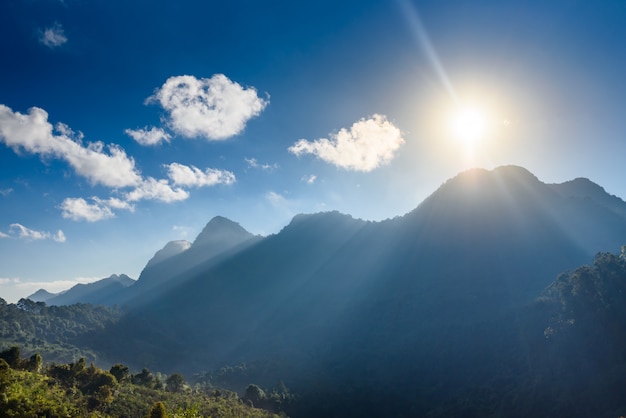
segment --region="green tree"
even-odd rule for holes
[[[37,353],[35,353],[25,362],[23,362],[23,365],[24,369],[28,371],[37,373],[41,371],[42,363],[43,365],[43,360],[41,355]]]
[[[149,413],[148,418],[166,418],[167,414],[165,406],[162,402],[156,402],[153,406]]]
[[[254,384],[250,384],[246,389],[244,399],[248,401],[251,401],[254,406],[259,406],[266,398],[265,392],[258,386]]]
[[[145,367],[141,372],[137,374],[132,376],[132,382],[137,385],[144,386],[152,388],[155,383],[155,379],[153,374]]]
[[[111,367],[111,368],[109,372],[116,378],[118,382],[122,382],[128,380],[128,379],[130,375],[129,369],[127,366],[120,364],[116,364]]]
[[[0,353],[0,358],[5,360],[10,367],[14,369],[18,369],[21,364],[21,359],[20,348],[17,346],[12,346],[11,348]]]
[[[179,373],[174,373],[167,378],[165,384],[166,382],[166,389],[171,392],[177,393],[182,391],[185,383],[184,376]]]

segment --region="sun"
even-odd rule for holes
[[[488,120],[487,113],[482,109],[478,107],[461,107],[452,112],[449,123],[450,133],[454,140],[458,141],[466,147],[473,148],[487,136]]]

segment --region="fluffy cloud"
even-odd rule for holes
[[[156,145],[162,142],[169,142],[171,139],[171,135],[168,134],[164,129],[160,128],[152,127],[149,131],[146,126],[145,128],[136,130],[126,129],[124,132],[140,144],[146,146]]]
[[[158,102],[169,114],[168,124],[173,131],[185,137],[203,137],[210,140],[223,140],[238,134],[243,131],[248,121],[252,118],[259,115],[269,102],[258,97],[256,89],[252,87],[245,88],[221,74],[216,74],[210,78],[198,78],[188,75],[170,77],[146,102]]]
[[[232,172],[208,168],[204,172],[195,166],[188,166],[177,163],[173,163],[166,166],[168,170],[168,177],[172,180],[174,184],[181,186],[198,187],[213,186],[219,184],[231,184],[236,181],[235,176]]]
[[[164,202],[173,202],[187,199],[190,193],[185,188],[212,186],[218,184],[231,184],[236,181],[233,172],[214,169],[201,170],[197,167],[174,163],[166,165],[169,179],[157,179],[150,177],[143,177],[135,167],[134,159],[127,156],[124,150],[117,145],[98,142],[83,143],[83,135],[72,131],[67,125],[60,123],[53,127],[48,121],[48,114],[43,109],[32,107],[27,114],[12,111],[9,107],[0,104],[0,141],[13,149],[16,153],[27,152],[48,158],[52,157],[64,160],[72,167],[77,174],[86,178],[93,184],[99,184],[113,189],[121,197],[97,198],[66,198],[59,207],[64,218],[80,221],[93,222],[113,218],[117,210],[135,211],[134,203],[143,200],[156,200]],[[170,136],[161,129],[153,128],[149,130],[141,130],[150,138],[144,137],[137,131],[126,131],[136,139],[155,143]],[[58,234],[50,237],[58,241],[64,241],[64,236]],[[0,194],[5,196],[11,193],[12,189],[1,189]],[[32,235],[30,239],[38,239],[36,235]]]
[[[106,219],[113,218],[114,214],[108,206],[97,201],[94,203],[88,203],[84,198],[67,198],[61,203],[60,208],[62,211],[62,216],[65,218],[80,221],[94,222]]]
[[[64,218],[80,221],[94,222],[116,217],[112,209],[121,210],[127,210],[134,213],[135,206],[129,202],[113,197],[106,199],[101,199],[93,196],[90,200],[94,203],[89,203],[85,198],[66,198],[60,206]]]
[[[402,137],[401,131],[382,115],[376,114],[367,119],[362,119],[356,122],[348,129],[342,128],[338,133],[329,135],[331,139],[323,138],[312,141],[301,139],[287,150],[298,156],[305,154],[312,154],[325,161],[347,170],[368,172],[390,162],[394,154],[405,141]]]
[[[9,234],[1,234],[1,236],[7,238],[12,237],[29,240],[42,240],[51,239],[57,242],[62,243],[66,241],[66,237],[62,230],[58,230],[57,232],[53,234],[49,232],[43,231],[39,231],[28,228],[18,223],[10,224]]]
[[[82,143],[82,134],[75,135],[67,125],[57,124],[55,130],[48,120],[48,113],[42,109],[35,107],[31,108],[27,114],[15,112],[5,105],[0,105],[0,140],[16,152],[25,151],[43,156],[53,156],[64,160],[70,164],[76,173],[88,179],[93,183],[111,187],[125,187],[140,184],[141,177],[136,169],[134,160],[128,157],[123,149],[114,144],[105,146],[102,142],[88,143],[85,147]]]
[[[65,44],[68,40],[64,33],[64,29],[59,23],[55,23],[53,26],[42,31],[39,39],[41,43],[50,48],[54,48]]]
[[[181,188],[172,188],[167,180],[163,179],[157,180],[151,177],[150,176],[137,187],[126,195],[127,201],[134,202],[141,200],[157,200],[169,203],[176,201],[186,200],[189,196],[189,193],[185,190]]]

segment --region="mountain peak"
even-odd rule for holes
[[[221,244],[225,242],[237,241],[240,242],[255,236],[246,230],[237,223],[227,218],[220,216],[216,216],[209,221],[195,240],[192,245],[192,247]]]
[[[154,256],[150,259],[146,265],[146,267],[152,266],[157,264],[169,258],[179,254],[189,249],[192,245],[189,241],[183,240],[169,241],[163,248],[156,252]]]
[[[55,296],[56,296],[56,294],[49,292],[42,288],[27,297],[27,299],[29,299],[35,302],[45,302],[49,299]]]

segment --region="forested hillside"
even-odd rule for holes
[[[78,304],[67,306],[48,306],[43,302],[34,302],[28,299],[22,299],[16,304],[8,304],[0,297],[0,347],[20,346],[25,353],[38,353],[51,362],[69,362],[81,357],[86,358],[88,362],[97,361],[104,362],[108,361],[90,341],[90,336],[117,322],[122,316],[121,310],[115,307],[94,306],[87,304]]]
[[[21,359],[19,348],[14,347],[0,353],[0,417],[37,417],[62,418],[74,416],[79,417],[136,417],[187,418],[202,417],[239,418],[278,417],[274,413],[253,407],[261,404],[278,409],[289,395],[277,392],[267,395],[255,385],[250,385],[241,399],[236,393],[215,388],[199,386],[191,389],[181,374],[155,375],[145,369],[133,375],[126,366],[117,363],[107,371],[86,363],[84,358],[68,364],[50,364],[42,367],[42,357],[38,353],[27,359]]]

